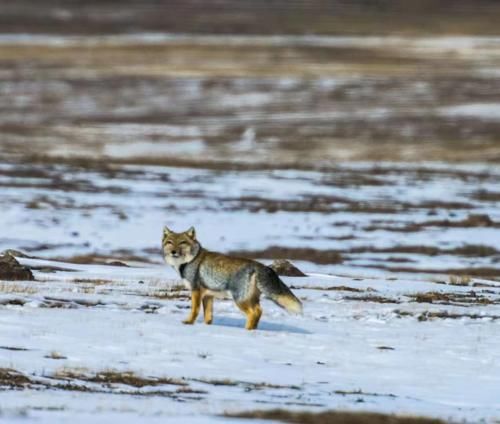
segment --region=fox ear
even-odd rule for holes
[[[166,235],[168,235],[173,232],[166,226],[165,226],[163,230],[163,233]]]
[[[196,233],[194,227],[190,227],[186,232],[187,236],[194,240],[196,239]]]

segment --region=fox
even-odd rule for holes
[[[246,316],[246,330],[256,330],[263,311],[260,305],[260,298],[262,294],[269,298],[290,313],[302,314],[302,303],[278,276],[273,269],[259,262],[249,259],[236,257],[210,251],[203,248],[197,239],[194,227],[190,228],[186,231],[177,233],[164,226],[162,241],[163,255],[166,263],[175,269],[191,291],[191,308],[189,316],[182,322],[186,324],[194,324],[199,314],[201,304],[203,304],[204,323],[212,325],[213,317],[213,304],[214,298],[232,297],[236,305]]]

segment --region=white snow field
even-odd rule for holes
[[[0,370],[8,370],[23,381],[9,386],[3,378],[0,394],[0,419],[17,422],[154,422],[234,422],[238,420],[219,417],[222,413],[266,408],[363,410],[439,417],[456,422],[494,422],[500,418],[500,337],[500,283],[474,279],[463,286],[431,282],[417,279],[351,278],[312,273],[306,277],[283,277],[304,303],[304,316],[291,316],[268,300],[263,301],[264,313],[259,329],[251,332],[243,329],[244,318],[230,300],[216,300],[214,325],[208,326],[199,321],[193,326],[180,324],[189,307],[188,292],[179,287],[180,281],[173,270],[161,265],[129,266],[81,265],[37,259],[17,258],[21,263],[35,269],[36,282],[1,282],[0,309]],[[145,379],[140,384],[112,379],[113,374]]]
[[[18,422],[132,422],[191,423],[236,422],[222,414],[268,408],[320,411],[327,409],[382,412],[436,417],[453,422],[498,422],[500,418],[500,288],[498,263],[500,256],[499,170],[497,166],[428,164],[351,164],[316,170],[210,169],[133,165],[25,164],[7,160],[0,164],[0,249],[18,249],[30,256],[14,253],[20,263],[32,268],[36,281],[0,281],[0,420]],[[260,258],[266,263],[280,255],[292,259],[308,276],[283,279],[304,302],[304,316],[292,316],[264,298],[264,314],[258,331],[244,331],[244,318],[231,300],[216,300],[214,325],[182,325],[191,301],[175,272],[161,262],[160,243],[163,224],[179,231],[194,225],[205,248]],[[117,259],[129,266],[109,265]]]
[[[0,221],[3,225],[0,237],[0,250],[16,249],[47,258],[69,258],[80,255],[136,256],[145,261],[160,262],[159,248],[162,228],[165,224],[178,232],[194,225],[201,241],[211,250],[251,252],[254,257],[267,258],[265,250],[273,247],[295,249],[307,248],[342,253],[342,261],[320,260],[301,254],[296,259],[309,262],[299,264],[309,272],[331,272],[350,275],[386,275],[392,272],[417,272],[446,278],[450,274],[470,272],[470,267],[490,270],[480,276],[500,276],[497,264],[500,259],[500,168],[494,165],[394,164],[359,163],[334,166],[323,171],[295,170],[220,170],[134,165],[97,166],[88,168],[63,164],[25,164],[13,161],[0,163]]]

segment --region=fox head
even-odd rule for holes
[[[166,263],[177,269],[183,264],[191,262],[197,255],[201,247],[196,238],[195,229],[192,227],[185,232],[175,233],[168,228],[164,227],[162,242],[163,253]]]

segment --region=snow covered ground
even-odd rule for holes
[[[0,37],[0,251],[16,248],[19,261],[33,269],[37,281],[0,282],[0,421],[68,422],[229,422],[220,414],[266,408],[363,410],[437,417],[460,422],[500,422],[500,341],[500,147],[500,36],[390,36],[252,35],[216,36],[157,32],[155,8],[123,9],[121,14],[97,12],[104,2],[87,3],[85,14],[50,6],[41,20],[39,8],[14,4],[5,9],[7,26]],[[304,278],[284,278],[306,305],[303,317],[290,316],[266,300],[259,331],[244,331],[244,318],[229,300],[216,301],[214,326],[180,324],[189,310],[189,296],[172,270],[162,264],[159,246],[164,224],[178,231],[193,226],[206,248],[264,260],[287,258],[309,275]],[[279,33],[282,15],[275,23],[253,19]],[[471,11],[463,25],[474,27],[478,17]],[[134,16],[133,33],[127,32],[127,16]],[[137,17],[147,9],[148,14],[137,28]],[[347,22],[349,35],[358,31]],[[177,21],[174,8],[167,15]]]
[[[304,278],[283,277],[304,303],[304,316],[291,316],[267,300],[263,301],[264,313],[259,330],[252,332],[244,331],[244,318],[229,300],[216,301],[214,323],[211,327],[199,322],[192,326],[180,324],[189,307],[188,292],[178,287],[180,281],[173,271],[162,265],[129,266],[81,265],[37,259],[17,258],[21,263],[35,269],[36,282],[1,282],[0,299],[0,368],[13,370],[27,380],[9,389],[3,379],[0,397],[1,419],[41,422],[136,422],[147,417],[152,422],[217,422],[235,421],[216,416],[222,413],[267,408],[367,410],[441,417],[455,421],[490,422],[499,418],[500,352],[500,283],[474,279],[464,286],[435,283],[421,279],[371,278],[358,279],[313,273]],[[120,380],[120,375],[132,375],[145,381],[137,383]]]
[[[47,258],[70,258],[80,255],[134,256],[144,261],[161,262],[159,248],[162,228],[164,224],[178,231],[195,226],[201,241],[209,249],[244,252],[248,255],[261,258],[276,257],[268,248],[292,257],[282,249],[293,250],[294,257],[306,271],[354,275],[384,275],[390,272],[416,272],[444,279],[454,273],[496,277],[500,252],[500,199],[498,191],[500,172],[497,166],[468,165],[448,167],[443,165],[348,164],[322,171],[292,170],[255,170],[241,171],[130,165],[88,168],[59,164],[48,165],[36,164],[0,163],[0,220],[3,225],[0,237],[0,249],[16,249]],[[342,257],[335,262],[327,255],[337,251]]]
[[[0,249],[20,249],[30,256],[17,259],[34,270],[36,282],[0,282],[0,417],[9,420],[94,422],[116,420],[135,422],[146,417],[153,422],[223,422],[222,413],[267,408],[364,410],[440,417],[454,421],[489,422],[500,419],[500,363],[498,359],[500,315],[498,183],[500,176],[497,166],[432,164],[412,165],[357,163],[314,170],[220,169],[135,165],[25,164],[7,160],[0,164]],[[292,316],[264,299],[264,316],[257,332],[244,331],[244,318],[229,300],[216,301],[214,326],[180,324],[189,310],[189,296],[172,270],[162,264],[159,248],[163,224],[180,231],[193,224],[206,248],[264,258],[288,256],[309,275],[304,278],[284,278],[305,304],[304,316]],[[124,262],[130,266],[102,264],[113,260]]]

